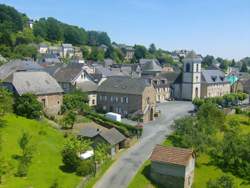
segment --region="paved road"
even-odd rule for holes
[[[176,102],[171,102],[159,104],[158,109],[160,109],[162,113],[160,117],[154,121],[144,125],[144,129],[143,134],[141,138],[136,145],[132,147],[121,156],[104,175],[97,183],[94,188],[126,188],[133,177],[142,164],[148,159],[155,145],[163,142],[167,135],[168,135],[173,131],[169,128],[174,119],[186,115],[189,111],[193,109],[191,102],[187,102],[175,101]]]

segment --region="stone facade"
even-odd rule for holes
[[[110,93],[106,92],[98,92],[97,97],[97,107],[102,110],[108,112],[113,112],[118,113],[122,115],[122,117],[127,117],[127,116],[139,111],[144,114],[143,115],[143,121],[146,122],[154,119],[155,107],[156,103],[155,99],[156,97],[156,93],[152,85],[151,87],[146,87],[144,91],[141,95],[131,94]]]
[[[205,84],[205,83],[201,85],[201,98],[213,97],[217,97],[222,96],[226,94],[229,94],[231,89],[229,83],[219,84]]]
[[[63,104],[63,95],[61,94],[53,94],[49,95],[41,95],[37,96],[38,101],[41,102],[44,108],[44,113],[48,116],[53,116],[58,115],[59,111],[60,113],[62,102]]]
[[[190,158],[189,164],[186,166],[177,165],[164,163],[153,161],[152,161],[151,165],[150,178],[155,182],[161,185],[164,185],[164,187],[179,188],[191,188],[192,182],[193,184],[194,172],[194,166],[195,162],[193,158]]]

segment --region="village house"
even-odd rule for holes
[[[97,92],[96,94],[98,86],[95,82],[91,81],[85,81],[83,82],[77,83],[76,87],[81,91],[87,94],[88,96],[88,100],[89,102],[88,101],[89,106],[96,106],[97,104]]]
[[[63,55],[62,51],[62,47],[60,46],[49,46],[48,50],[48,54],[53,54],[59,57],[62,57],[62,53]]]
[[[106,112],[114,112],[122,115],[122,117],[126,117],[131,116],[131,117],[138,116],[142,117],[143,122],[147,122],[153,120],[154,118],[156,103],[156,93],[154,87],[142,78],[135,78],[120,76],[114,76],[108,78],[98,87],[97,92],[97,108]]]
[[[145,77],[146,76],[142,77],[148,81],[148,82],[154,86],[156,93],[156,102],[161,103],[166,101],[170,99],[171,97],[171,92],[172,92],[170,83],[165,77],[158,75],[154,77],[151,76]]]
[[[133,47],[131,46],[127,46],[127,45],[121,48],[121,49],[123,53],[124,57],[125,60],[128,61],[132,60],[134,56],[135,51]]]
[[[47,73],[42,71],[18,71],[20,72],[15,72],[11,74],[5,79],[3,81],[3,86],[14,93],[21,96],[22,95],[27,93],[31,93],[37,96],[37,100],[42,103],[44,109],[44,113],[49,116],[54,116],[58,114],[60,112],[62,103],[63,103],[63,91],[59,84],[58,84],[56,80]]]
[[[42,54],[44,54],[48,53],[48,50],[49,46],[47,44],[41,43],[38,48],[38,52]]]
[[[218,70],[202,70],[201,75],[202,73],[201,82],[201,98],[214,97],[222,96],[226,94],[229,94],[231,89],[230,84],[230,82],[226,79],[225,75],[222,71]]]
[[[46,71],[57,80],[57,81],[61,86],[66,94],[67,93],[68,93],[75,90],[78,83],[80,83],[86,81],[90,81],[90,79],[88,75],[82,68],[82,64],[70,63],[72,64],[60,64],[50,67],[46,67],[45,70]]]
[[[125,147],[125,145],[126,137],[122,134],[116,129],[114,128],[109,129],[102,127],[103,128],[99,128],[95,126],[86,126],[82,128],[81,128],[78,134],[78,137],[81,138],[86,138],[91,139],[94,143],[94,145],[98,145],[96,144],[101,143],[108,144],[110,148],[110,155],[113,156],[121,149]]]
[[[65,58],[70,58],[74,56],[74,46],[73,48],[72,44],[62,44],[61,48],[62,46],[62,57]]]
[[[178,188],[191,188],[192,186],[193,181],[194,177],[195,161],[195,156],[193,150],[189,149],[178,148],[172,147],[168,147],[157,145],[154,149],[152,153],[150,158],[151,162],[150,177],[153,181],[165,187]]]

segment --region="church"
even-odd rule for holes
[[[230,93],[230,84],[228,80],[227,80],[223,71],[214,68],[202,69],[201,64],[202,58],[193,52],[189,52],[183,60],[183,72],[178,75],[176,79],[172,85],[172,93],[173,97],[177,100],[192,100],[196,98],[202,98],[222,96]]]

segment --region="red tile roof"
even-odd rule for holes
[[[193,150],[189,149],[180,148],[172,147],[168,147],[157,145],[154,149],[149,160],[154,161],[173,164],[184,166],[186,166],[187,165],[190,158],[194,153]]]

